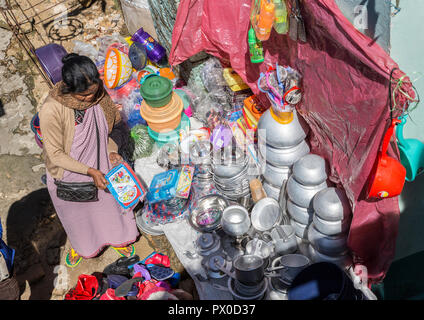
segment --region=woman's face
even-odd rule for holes
[[[78,93],[72,93],[72,95],[76,98],[81,101],[88,102],[90,102],[94,100],[97,94],[99,89],[99,85],[97,84],[92,84],[86,91]]]

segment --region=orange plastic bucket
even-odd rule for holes
[[[370,176],[370,181],[368,194],[368,198],[378,198],[380,199],[394,197],[400,195],[404,186],[406,174],[406,170],[399,161],[387,155],[387,149],[391,138],[393,134],[395,125],[401,121],[397,119],[393,119],[391,125],[386,133],[384,137],[381,151],[378,153],[378,157]]]

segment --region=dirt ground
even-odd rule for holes
[[[65,266],[64,261],[69,248],[69,243],[49,197],[46,187],[41,181],[41,176],[46,172],[40,149],[37,145],[29,123],[49,89],[47,84],[13,34],[4,17],[0,15],[0,84],[0,202],[0,216],[4,231],[3,240],[16,250],[15,265],[15,273],[21,288],[21,299],[61,300],[71,287],[75,286],[79,275],[102,271],[104,267],[119,258],[118,254],[109,247],[97,258],[82,261],[77,268],[71,269]],[[72,51],[74,39],[94,44],[97,37],[118,33],[124,36],[129,36],[117,1],[112,0],[100,1],[67,1],[64,8],[54,9],[59,1],[53,0],[29,0],[25,2],[18,1],[27,16],[35,16],[35,29],[27,35],[34,47],[38,48],[45,43],[54,42],[62,44],[68,52]],[[171,259],[171,267],[177,272],[182,272],[183,268],[176,257],[165,237],[153,237],[142,235],[135,245],[137,253],[142,259],[154,250],[169,255]],[[68,12],[70,22],[74,27],[67,33],[54,32],[55,21],[46,26],[42,26],[54,12]],[[16,5],[16,1],[9,1],[19,22],[25,21],[25,17]],[[193,288],[193,283],[189,279],[181,284],[189,293]],[[31,31],[29,23],[23,23],[20,28]],[[0,7],[4,6],[5,0],[0,0]],[[22,4],[33,4],[34,8]]]

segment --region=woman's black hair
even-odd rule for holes
[[[62,89],[62,93],[66,94],[69,93],[80,93],[86,91],[91,85],[96,84],[101,85],[102,81],[101,81],[99,73],[95,64],[90,58],[73,53],[64,56],[62,60],[63,64],[62,71],[62,79],[65,85]]]

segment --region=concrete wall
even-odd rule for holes
[[[404,71],[413,79],[421,76],[417,72],[424,75],[424,61],[423,57],[424,49],[424,44],[422,40],[424,32],[424,26],[422,21],[424,9],[424,1],[420,0],[409,0],[400,2],[401,11],[392,18],[391,35],[391,41],[392,45],[391,54],[394,60],[399,64],[400,68]],[[397,243],[396,260],[424,250],[424,174],[417,178],[414,182],[406,182],[400,201],[401,216]],[[413,121],[409,120],[405,126],[404,131],[405,138],[415,138],[424,143],[424,102],[421,102],[417,109],[411,113]],[[423,99],[424,97],[424,77],[414,83],[414,84]]]

